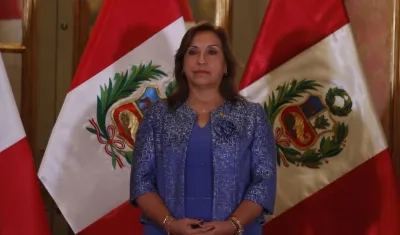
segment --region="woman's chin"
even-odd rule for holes
[[[201,88],[205,88],[209,87],[211,88],[215,86],[214,83],[208,82],[197,82],[193,84],[193,87]]]
[[[214,80],[213,82],[210,78],[201,77],[197,77],[197,78],[192,79],[192,84],[197,87],[204,87],[211,86],[211,87],[216,84]]]

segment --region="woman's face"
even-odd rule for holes
[[[194,37],[188,49],[185,54],[184,59],[184,63],[183,70],[188,80],[189,86],[218,87],[222,79],[223,75],[226,70],[226,65],[221,42],[217,35],[212,32],[206,31],[198,32]]]

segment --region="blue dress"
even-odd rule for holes
[[[188,218],[201,219],[205,222],[212,221],[213,195],[214,188],[213,187],[213,165],[212,142],[212,137],[210,120],[205,127],[200,127],[196,121],[188,143],[188,148],[186,160],[185,185],[185,217]],[[245,228],[243,235],[261,235],[262,231],[260,223],[254,222]]]
[[[209,121],[202,129],[196,121],[188,143],[185,172],[185,217],[188,218],[201,219],[205,222],[212,221],[213,195],[213,165],[212,142],[212,137],[210,123]]]
[[[185,218],[201,219],[205,222],[212,221],[213,197],[213,166],[212,139],[211,124],[209,120],[206,126],[200,127],[196,121],[194,125],[189,139],[186,158],[185,175]],[[153,224],[148,223],[144,227],[144,235],[166,235],[165,231]],[[243,235],[261,235],[262,232],[260,223],[254,222],[245,228]]]

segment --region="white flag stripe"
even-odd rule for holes
[[[100,86],[108,84],[109,78],[113,79],[116,72],[127,72],[133,65],[146,64],[152,61],[153,65],[161,65],[160,70],[168,74],[168,78],[161,79],[147,84],[157,84],[160,89],[164,89],[172,77],[174,61],[173,55],[179,46],[180,41],[185,31],[183,19],[180,18],[114,63],[93,77],[70,92],[67,96],[52,134],[39,172],[39,176],[74,231],[78,232],[97,220],[129,199],[129,186],[130,166],[126,163],[127,167],[112,169],[111,158],[104,150],[104,145],[100,144],[95,135],[87,131],[86,127],[90,126],[89,119],[96,118],[97,97],[100,93]]]
[[[0,53],[0,134],[0,152],[1,152],[25,137],[25,132],[23,127],[21,121],[18,109],[16,105],[15,100],[9,81],[4,64]]]
[[[0,19],[0,41],[3,43],[11,43],[18,42],[22,41],[22,30],[17,30],[22,28],[22,20],[20,19]]]
[[[345,25],[334,33],[263,77],[251,85],[242,90],[241,94],[250,100],[264,104],[273,91],[280,85],[293,79],[308,79],[315,80],[325,87],[315,92],[324,98],[329,88],[336,87],[343,88],[349,95],[353,103],[351,113],[345,118],[335,118],[349,125],[347,141],[343,151],[337,156],[329,158],[329,163],[322,165],[320,169],[313,169],[291,165],[287,167],[281,165],[278,169],[278,178],[279,182],[277,190],[276,216],[345,174],[388,147],[379,121],[376,116],[356,51],[350,25]],[[338,96],[336,102],[341,101]]]

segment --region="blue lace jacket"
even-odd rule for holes
[[[243,101],[239,101],[235,103],[227,102],[211,113],[214,173],[213,220],[226,220],[240,203],[244,199],[253,201],[263,206],[265,214],[273,214],[276,190],[276,147],[272,130],[266,114],[260,104]],[[130,187],[130,200],[133,206],[137,197],[149,192],[157,192],[163,200],[170,211],[177,218],[184,218],[185,207],[184,198],[184,184],[186,152],[190,133],[196,120],[196,113],[185,103],[175,111],[169,111],[165,101],[157,101],[148,111],[146,116],[142,121],[137,133],[132,165]],[[141,222],[150,222],[143,215]],[[260,215],[260,222],[264,222],[264,216]]]

